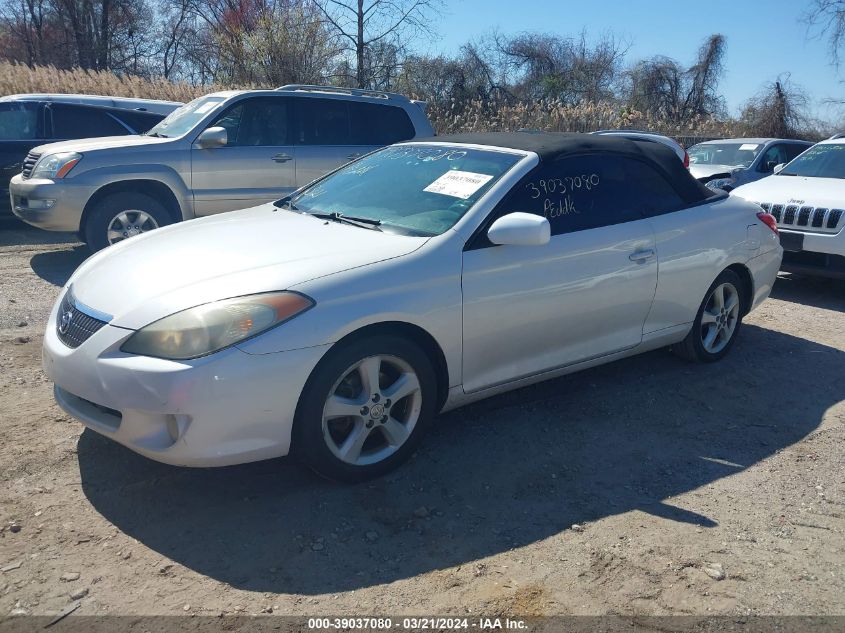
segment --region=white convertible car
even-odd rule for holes
[[[714,361],[726,354],[737,337],[743,316],[769,296],[782,256],[774,219],[754,204],[706,189],[691,177],[672,151],[658,144],[602,136],[509,133],[450,137],[388,146],[339,169],[277,203],[170,226],[115,245],[88,259],[70,278],[50,316],[44,343],[44,364],[60,405],[90,428],[150,458],[171,464],[197,466],[224,465],[295,454],[318,472],[333,479],[353,481],[385,473],[408,457],[437,413],[500,392],[667,345],[691,360]]]

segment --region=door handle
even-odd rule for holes
[[[643,263],[652,260],[655,256],[655,251],[652,249],[644,249],[633,252],[629,256],[629,260],[639,263]]]
[[[350,161],[358,158],[362,156],[362,154],[360,153],[353,153],[346,156],[346,159]]]
[[[281,163],[287,162],[292,160],[292,157],[288,155],[283,153],[279,153],[271,157],[274,162]]]

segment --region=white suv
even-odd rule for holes
[[[774,175],[737,188],[731,194],[759,204],[776,218],[784,251],[782,270],[828,277],[845,278],[845,188],[845,139],[835,137],[815,145],[787,164],[776,166]]]

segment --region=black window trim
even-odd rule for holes
[[[494,221],[504,215],[501,208],[510,194],[534,175],[537,170],[541,169],[547,164],[542,161],[506,192],[487,216],[479,225],[466,242],[463,249],[464,252],[500,246],[489,242],[486,237],[487,230]],[[650,167],[660,174],[683,201],[683,197],[665,171],[660,165],[641,157],[621,152],[601,151],[588,151],[564,155],[558,158],[576,158],[586,156],[601,156],[612,155],[638,161]],[[695,202],[687,203],[676,209],[648,215],[641,213],[640,219],[647,219],[681,211],[707,204],[722,198],[726,198],[729,194],[723,191],[714,192],[714,195]],[[558,234],[565,235],[626,223],[625,221],[620,223],[609,224]],[[552,238],[557,236],[552,234]]]

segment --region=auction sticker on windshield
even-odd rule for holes
[[[204,114],[208,112],[218,105],[220,103],[217,101],[211,101],[201,105],[195,111],[195,113],[200,114]]]
[[[485,184],[493,178],[493,175],[482,174],[457,170],[450,170],[442,175],[425,188],[424,191],[431,192],[464,199],[468,199]]]

